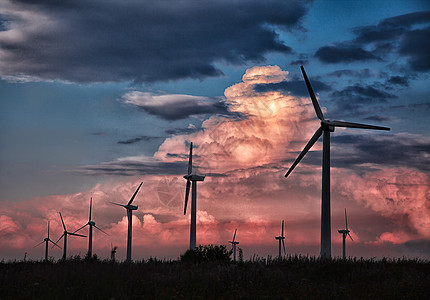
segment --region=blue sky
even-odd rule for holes
[[[349,169],[363,177],[368,171],[363,163],[378,164],[378,169],[404,167],[429,176],[430,136],[428,132],[430,117],[429,85],[430,57],[430,5],[428,1],[270,1],[202,1],[157,1],[157,3],[125,1],[64,1],[60,5],[47,1],[4,1],[0,5],[0,178],[0,204],[25,203],[39,197],[75,194],[90,190],[95,186],[117,182],[128,182],[149,176],[180,175],[177,168],[184,159],[162,161],[157,154],[174,139],[188,141],[192,134],[209,130],[201,125],[215,115],[240,120],[247,117],[247,110],[234,113],[224,94],[226,89],[242,81],[246,70],[256,66],[276,66],[289,73],[288,80],[277,82],[265,81],[254,85],[254,91],[264,93],[276,92],[308,99],[299,66],[304,65],[328,118],[360,122],[391,127],[391,132],[382,138],[353,130],[334,137],[332,147],[337,149],[349,144],[359,164],[350,165]],[[287,150],[271,163],[277,163],[281,173],[290,166],[292,153],[300,150],[306,138],[296,137],[297,146]],[[145,171],[149,164],[142,162],[140,170],[120,172],[125,166],[122,162],[131,157],[153,160],[150,171]],[[352,159],[347,154],[332,158],[333,167],[345,168]],[[319,165],[319,151],[315,151],[305,163]],[[426,220],[430,218],[428,193],[425,200]],[[185,154],[186,143],[178,144],[177,154]],[[418,238],[428,242],[430,236],[424,234]]]

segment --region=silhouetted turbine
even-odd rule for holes
[[[190,146],[190,150],[187,174],[183,178],[187,179],[186,188],[185,200],[184,211],[184,216],[186,213],[187,206],[189,195],[190,187],[192,182],[192,193],[191,212],[190,235],[190,249],[194,250],[196,247],[196,215],[197,209],[196,205],[197,191],[197,181],[204,181],[205,176],[201,175],[193,174],[192,171],[192,151],[193,143],[191,142]]]
[[[281,247],[281,243],[282,241],[283,251],[284,249],[284,254],[285,256],[286,252],[284,240],[285,239],[284,232],[284,220],[282,220],[281,235],[281,236],[274,237],[279,241],[279,258],[282,258]]]
[[[93,231],[93,227],[94,227],[107,235],[110,235],[98,227],[96,226],[95,222],[91,220],[92,214],[92,196],[90,199],[89,218],[88,222],[80,228],[73,233],[75,233],[79,231],[84,228],[84,227],[89,226],[89,240],[88,253],[88,257],[92,258],[92,243]]]
[[[127,212],[128,221],[128,225],[127,246],[127,253],[126,260],[127,262],[131,262],[132,242],[132,212],[133,210],[137,210],[138,206],[131,205],[139,190],[143,183],[142,181],[132,197],[129,201],[127,205],[124,205],[112,202],[111,203],[125,208]]]
[[[61,248],[58,244],[51,240],[49,236],[50,228],[50,222],[48,221],[47,233],[47,237],[41,242],[35,246],[34,247],[34,248],[44,243],[45,243],[45,261],[48,261],[48,246],[49,242],[53,243],[54,245],[52,246],[56,246],[60,248],[61,250]]]
[[[82,235],[67,231],[65,224],[62,217],[61,212],[59,212],[59,213],[64,230],[63,234],[62,235],[56,242],[57,243],[64,237],[63,255],[62,259],[65,260],[67,257],[67,236],[69,235],[73,236],[86,237],[85,235]],[[54,247],[53,245],[52,247]]]
[[[311,99],[317,116],[321,121],[321,126],[315,133],[289,169],[285,176],[286,178],[293,170],[323,133],[323,144],[322,179],[322,193],[321,216],[321,249],[320,253],[321,257],[331,258],[331,227],[330,204],[330,132],[334,132],[335,127],[360,128],[363,129],[390,130],[390,128],[363,124],[340,121],[332,121],[324,119],[323,114],[313,91],[310,82],[302,65],[301,68],[307,87]]]
[[[228,242],[232,244],[233,252],[233,261],[236,261],[236,245],[240,243],[237,241],[235,241],[235,238],[237,230],[236,228],[234,234],[232,241],[230,241]]]
[[[343,256],[342,254],[343,259],[346,259],[346,236],[349,236],[352,241],[354,241],[353,240],[350,234],[350,230],[348,230],[347,221],[347,216],[346,207],[345,209],[345,229],[339,230],[337,231],[340,233],[342,233],[343,237]]]

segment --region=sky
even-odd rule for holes
[[[276,1],[189,1],[108,1],[92,0],[56,1],[0,0],[0,259],[43,259],[44,246],[34,247],[46,237],[47,220],[51,223],[50,236],[54,241],[62,234],[60,211],[70,232],[88,222],[89,202],[93,198],[93,219],[109,236],[95,230],[93,251],[101,258],[109,258],[112,245],[118,247],[117,259],[125,259],[127,222],[125,210],[109,202],[127,203],[140,183],[144,182],[133,203],[139,207],[133,216],[133,259],[177,258],[188,248],[190,213],[183,213],[189,143],[194,143],[194,171],[206,175],[205,181],[198,183],[197,244],[228,244],[237,228],[236,238],[245,257],[277,255],[281,221],[285,220],[285,246],[288,254],[320,255],[321,171],[322,141],[317,142],[288,178],[283,177],[319,125],[299,67],[304,66],[326,118],[390,127],[390,131],[337,128],[331,135],[331,199],[332,257],[341,256],[342,236],[337,231],[345,227],[344,208],[348,210],[348,226],[354,241],[347,240],[347,255],[367,258],[400,257],[430,259],[430,99],[430,3],[426,1]],[[70,237],[68,245],[69,255],[85,255],[88,243],[86,238]],[[50,248],[50,256],[60,258],[63,250]]]

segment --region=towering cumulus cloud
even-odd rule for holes
[[[41,257],[42,250],[31,248],[45,235],[46,219],[51,219],[53,237],[60,236],[61,230],[57,211],[61,210],[67,224],[72,231],[86,222],[89,198],[94,197],[93,218],[110,236],[95,233],[94,252],[107,257],[111,244],[119,246],[118,257],[125,258],[126,216],[122,208],[111,205],[109,201],[125,203],[141,181],[145,182],[134,203],[140,207],[133,217],[134,258],[161,257],[176,257],[187,248],[189,233],[189,217],[182,214],[187,154],[190,141],[195,145],[193,158],[197,171],[207,175],[205,182],[199,185],[197,243],[226,244],[237,227],[237,238],[247,257],[255,253],[262,255],[277,253],[274,237],[279,234],[280,220],[286,220],[286,244],[288,253],[318,254],[320,230],[321,147],[318,142],[287,180],[282,176],[319,125],[309,99],[296,97],[284,89],[258,89],[257,86],[289,82],[289,73],[276,66],[262,66],[248,69],[240,82],[225,89],[224,107],[229,113],[214,114],[203,122],[201,130],[193,130],[189,133],[172,135],[163,142],[152,157],[143,156],[125,157],[98,165],[84,166],[77,171],[96,175],[117,174],[132,175],[121,181],[112,181],[96,185],[92,189],[69,195],[57,195],[16,203],[2,203],[0,210],[0,239],[7,242],[2,247],[3,255],[14,257],[15,251],[28,252],[34,257]],[[343,209],[348,206],[349,223],[355,242],[350,249],[351,255],[368,256],[401,255],[401,247],[409,247],[415,255],[425,255],[418,250],[430,241],[430,184],[428,175],[418,168],[397,167],[387,156],[380,163],[376,160],[368,161],[363,153],[363,146],[370,139],[354,138],[354,134],[375,134],[346,130],[337,130],[334,134],[332,155],[334,163],[332,169],[332,238],[334,255],[340,254],[341,239],[336,231],[343,226]],[[149,94],[141,95],[131,94],[135,104],[157,107],[157,113],[163,112],[162,99]],[[75,239],[70,242],[71,254],[86,253],[86,240]],[[181,97],[181,101],[189,100],[205,108],[210,107],[204,97]],[[397,142],[398,135],[382,135],[385,144],[389,146]],[[59,257],[61,251],[52,249],[53,255]],[[335,165],[338,154],[343,163]],[[377,247],[384,243],[384,253]],[[377,154],[384,156],[382,147]]]

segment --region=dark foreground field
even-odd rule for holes
[[[51,263],[31,262],[0,262],[0,299],[302,299],[306,298],[315,299],[430,299],[430,262],[414,260],[382,260],[378,261],[357,259],[344,261],[338,260],[327,261],[304,257],[291,257],[280,261],[260,259],[238,263],[213,261],[199,263],[151,260],[129,264],[76,258],[67,261]]]

